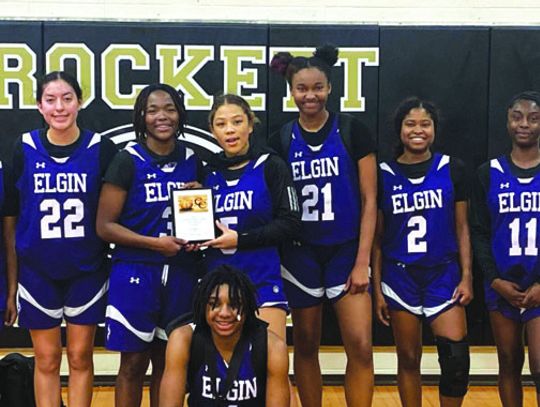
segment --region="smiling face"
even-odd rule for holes
[[[325,74],[319,69],[312,67],[303,69],[294,74],[291,83],[291,93],[298,108],[300,113],[309,116],[314,116],[324,111],[326,107],[327,100],[331,91],[331,87]]]
[[[174,103],[170,95],[166,92],[162,90],[157,90],[149,94],[144,114],[146,128],[147,142],[151,143],[154,142],[165,143],[169,142],[175,138],[178,129],[180,116]]]
[[[243,326],[245,321],[245,316],[239,308],[241,304],[231,304],[229,296],[229,284],[224,284],[217,287],[209,298],[206,308],[206,321],[212,333],[220,337],[230,337],[234,335],[240,335]]]
[[[508,110],[507,123],[507,129],[513,143],[517,146],[522,148],[537,147],[539,143],[540,133],[540,108],[534,101],[528,100],[519,100]]]
[[[422,108],[412,108],[404,118],[402,122],[400,134],[400,139],[403,145],[404,150],[416,154],[425,153],[433,143],[435,135],[434,123],[432,118],[426,110]]]
[[[253,124],[244,110],[239,105],[231,103],[227,103],[222,105],[216,110],[211,122],[211,130],[219,144],[223,149],[227,157],[232,157],[242,155],[247,153],[249,149],[249,139],[250,135],[253,131]]]
[[[69,131],[77,127],[76,122],[79,110],[81,106],[81,102],[77,97],[75,90],[64,80],[58,79],[44,84],[42,98],[36,103],[39,111],[50,128],[59,131],[64,132]]]

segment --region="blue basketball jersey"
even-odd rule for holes
[[[446,155],[435,154],[431,167],[423,178],[415,180],[408,179],[401,172],[396,162],[380,163],[383,189],[382,194],[382,209],[384,216],[384,233],[382,245],[382,251],[385,258],[406,264],[424,267],[430,267],[442,264],[457,259],[457,244],[455,228],[455,205],[454,190],[449,167],[450,157]]]
[[[16,246],[19,262],[39,273],[46,275],[53,279],[64,279],[98,270],[104,260],[105,245],[97,236],[95,227],[97,207],[101,183],[100,164],[100,146],[101,136],[86,130],[81,131],[81,143],[71,156],[64,158],[55,158],[50,156],[41,142],[38,129],[22,136],[24,167],[16,186],[19,192],[20,208],[16,231]]]
[[[539,236],[540,218],[540,172],[531,178],[517,178],[511,173],[508,161],[504,156],[490,161],[490,184],[487,201],[491,219],[491,233],[492,251],[498,271],[502,278],[515,282],[525,289],[540,278]]]
[[[139,143],[126,147],[126,151],[131,155],[134,166],[134,173],[132,183],[127,195],[123,210],[118,221],[122,225],[131,230],[142,235],[156,237],[173,235],[172,212],[170,197],[170,190],[182,188],[185,183],[197,180],[197,159],[193,152],[178,142],[175,148],[180,149],[179,155],[182,159],[170,165],[159,167],[153,158]],[[166,257],[154,250],[117,245],[113,252],[113,260],[118,259],[126,261],[136,261],[158,263],[165,263]],[[183,257],[185,253],[182,250],[178,256]]]
[[[288,153],[288,162],[291,169],[294,183],[302,208],[302,240],[311,244],[328,245],[339,244],[357,238],[359,234],[361,206],[358,177],[357,163],[353,161],[343,143],[338,125],[339,115],[336,115],[330,132],[323,144],[316,146],[311,146],[304,140],[297,122],[293,125],[290,147]]]
[[[259,407],[265,405],[265,394],[261,394],[264,386],[257,382],[257,379],[252,361],[252,345],[243,354],[238,374],[232,386],[226,396],[227,403],[219,405],[221,407],[229,406],[230,407]],[[228,366],[217,350],[214,350],[216,360],[217,378],[210,377],[208,365],[203,364],[193,378],[188,378],[189,382],[189,392],[188,405],[195,407],[216,407],[218,404],[214,398],[211,389],[213,388],[219,391],[220,387],[224,385],[226,378]]]
[[[0,160],[0,247],[0,310],[4,309],[5,307],[7,292],[7,285],[5,271],[6,273],[6,258],[4,246],[3,241],[3,222],[2,218],[3,214],[2,212],[4,203],[5,196],[4,187],[4,174],[2,162]]]
[[[256,160],[252,160],[246,167],[242,175],[238,180],[228,181],[218,172],[213,172],[207,177],[205,185],[213,189],[214,211],[216,219],[240,234],[245,231],[266,225],[272,220],[273,216],[272,200],[265,180],[264,167],[269,154],[263,154]],[[207,268],[211,270],[222,264],[231,264],[249,274],[255,284],[262,281],[267,281],[272,278],[280,275],[280,261],[277,247],[268,246],[249,249],[219,249],[209,248],[206,252],[206,260]]]

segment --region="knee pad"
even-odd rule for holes
[[[540,394],[540,373],[531,373],[531,376],[536,388],[536,393]]]
[[[439,385],[439,390],[441,395],[451,397],[463,397],[467,391],[469,378],[470,358],[468,342],[464,339],[460,341],[455,341],[442,337],[436,337],[436,341],[440,367],[441,371],[441,375]]]

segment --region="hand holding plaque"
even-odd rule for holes
[[[213,209],[212,190],[208,188],[200,188],[198,189],[191,189],[173,190],[171,194],[172,198],[172,207],[174,223],[174,235],[191,243],[202,242],[215,239],[214,213]]]

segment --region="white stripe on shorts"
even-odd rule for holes
[[[23,286],[19,282],[18,287],[18,291],[17,296],[24,299],[28,302],[33,306],[41,311],[50,317],[56,319],[61,319],[63,316],[63,308],[55,309],[48,309],[40,305]]]
[[[168,340],[168,338],[164,329],[159,327],[156,327],[155,330],[155,336],[160,339],[166,341]]]
[[[382,293],[391,298],[397,302],[402,306],[412,313],[416,315],[422,315],[422,306],[413,307],[404,302],[386,283],[382,282],[381,283]]]
[[[133,327],[126,318],[122,315],[120,311],[113,306],[108,304],[106,311],[106,317],[116,321],[123,325],[127,329],[139,338],[144,341],[149,343],[153,341],[155,333],[155,329],[150,332],[146,332],[140,331]]]
[[[107,293],[109,286],[109,280],[107,280],[96,294],[90,301],[83,305],[78,307],[71,307],[65,306],[63,310],[65,315],[69,317],[73,317],[77,316],[81,314],[88,309],[103,297]]]
[[[326,296],[327,294],[328,299],[332,299],[340,295],[343,291],[345,287],[345,284],[343,284],[336,286],[327,288],[326,291]]]
[[[305,286],[301,283],[281,264],[281,277],[286,280],[290,282],[296,286],[300,289],[313,297],[320,298],[324,296],[324,287],[316,288],[310,288]]]

